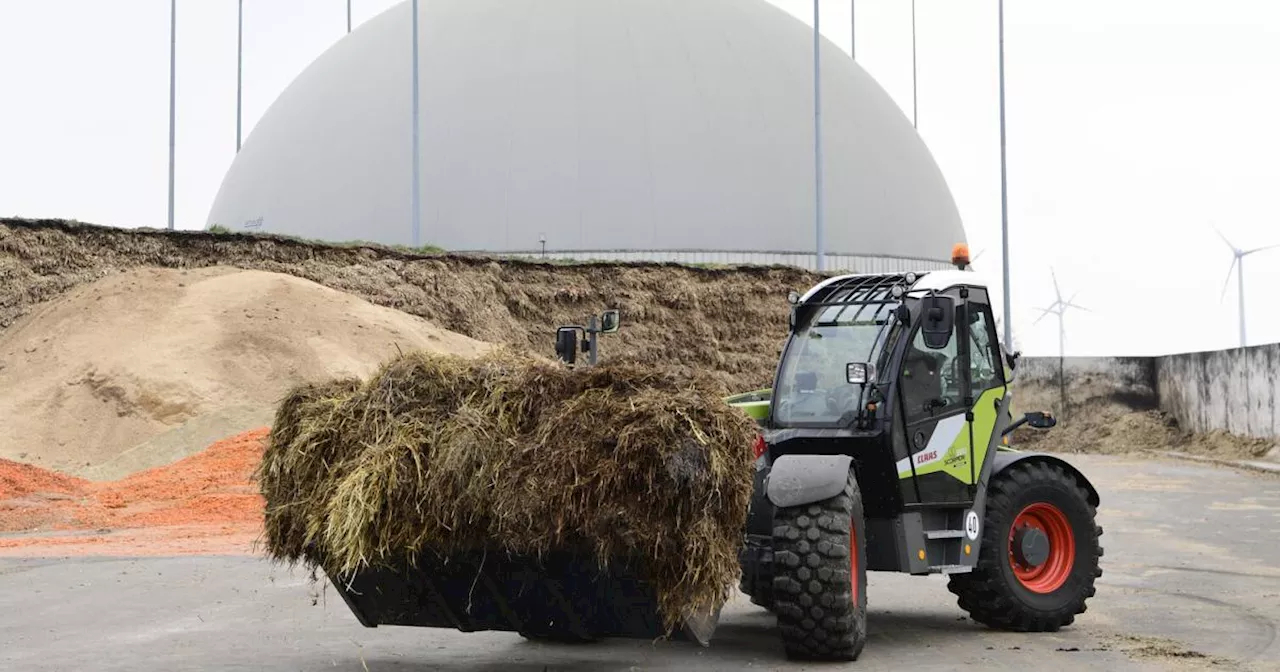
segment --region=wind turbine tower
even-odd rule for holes
[[[1215,231],[1233,253],[1233,260],[1225,279],[1221,297],[1225,297],[1225,293],[1229,283],[1232,271],[1236,271],[1238,283],[1238,311],[1240,342],[1240,348],[1247,347],[1246,332],[1246,315],[1243,268],[1243,258],[1248,255],[1273,248],[1280,247],[1280,243],[1244,250],[1233,244],[1221,231],[1214,227]]]
[[[1048,308],[1039,308],[1041,315],[1033,322],[1033,326],[1049,315],[1056,315],[1058,319],[1059,333],[1059,372],[1060,400],[1064,413],[1068,408],[1065,377],[1065,329],[1064,316],[1066,311],[1071,308],[1088,311],[1088,309],[1073,302],[1078,293],[1072,295],[1070,299],[1063,301],[1059,285],[1056,279],[1056,274],[1051,266],[1051,276],[1053,280],[1056,299]]]

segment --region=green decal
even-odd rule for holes
[[[974,419],[972,425],[973,457],[976,463],[975,469],[970,469],[970,433],[967,423],[963,423],[951,444],[943,455],[939,457],[916,454],[917,465],[914,472],[918,476],[940,472],[945,473],[966,484],[972,484],[985,458],[995,427],[998,413],[997,405],[1003,398],[1006,388],[1002,386],[987,390],[980,395],[972,408]],[[911,477],[911,466],[907,464],[899,466],[899,476],[903,478]]]

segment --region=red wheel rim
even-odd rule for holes
[[[1075,548],[1073,532],[1065,514],[1054,505],[1042,502],[1029,505],[1017,515],[1009,532],[1009,562],[1018,581],[1030,591],[1042,594],[1050,593],[1060,588],[1067,580],[1074,564]],[[1048,538],[1049,550],[1048,557],[1043,563],[1033,567],[1020,564],[1014,551],[1016,532],[1023,528],[1035,528]]]
[[[856,527],[851,523],[850,534],[849,556],[850,558],[850,574],[851,594],[852,602],[855,608],[857,607],[859,598],[858,573],[858,561]]]

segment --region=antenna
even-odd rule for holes
[[[1240,343],[1240,348],[1247,347],[1246,330],[1246,316],[1243,269],[1243,258],[1250,254],[1274,248],[1280,247],[1280,243],[1245,250],[1237,247],[1214,225],[1214,230],[1232,252],[1233,259],[1225,278],[1220,300],[1225,297],[1226,290],[1229,285],[1232,272],[1236,272],[1238,284],[1238,312]]]
[[[1059,333],[1059,374],[1060,402],[1066,417],[1069,404],[1066,392],[1065,373],[1065,329],[1064,316],[1067,310],[1072,308],[1092,312],[1088,309],[1073,302],[1078,293],[1072,294],[1071,298],[1064,302],[1054,269],[1050,267],[1055,293],[1055,300],[1049,307],[1036,309],[1042,314],[1033,322],[1033,326],[1049,315],[1056,315],[1058,319]]]

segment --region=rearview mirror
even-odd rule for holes
[[[1050,413],[1037,411],[1035,412],[1029,412],[1025,414],[1026,423],[1032,427],[1038,429],[1047,429],[1056,426],[1056,419]]]
[[[876,371],[874,364],[868,363],[848,363],[846,366],[846,378],[848,383],[853,384],[866,384],[873,381],[875,377]]]
[[[922,322],[921,331],[924,337],[925,345],[930,349],[936,350],[945,348],[949,343],[954,327],[955,313],[954,302],[951,297],[937,295],[925,296],[921,301],[922,309]]]
[[[558,357],[564,362],[571,365],[576,363],[576,359],[578,347],[578,338],[577,329],[573,327],[561,327],[557,330],[555,351]]]
[[[601,316],[601,326],[600,333],[610,334],[618,331],[620,324],[620,311],[616,310],[605,310]]]

